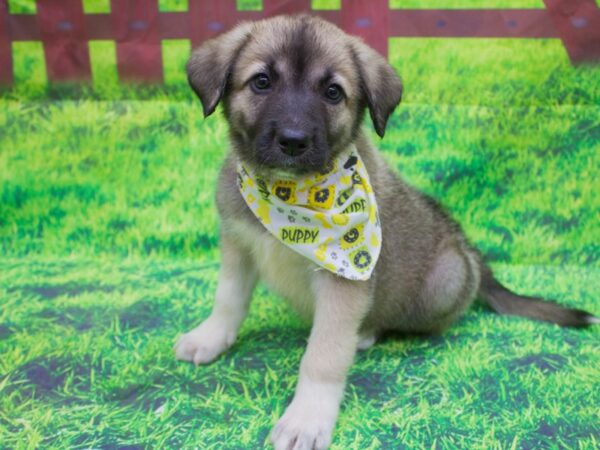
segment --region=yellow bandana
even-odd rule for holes
[[[324,174],[302,176],[291,179],[270,179],[256,174],[246,165],[238,162],[239,189],[248,206],[270,233],[287,246],[324,268],[343,277],[354,280],[365,280],[369,279],[379,256],[382,239],[376,201],[365,166],[355,148],[351,148],[336,158],[331,171]]]

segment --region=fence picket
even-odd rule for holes
[[[189,11],[190,23],[193,24],[190,28],[190,36],[193,48],[205,40],[209,39],[230,28],[237,22],[239,16],[237,10],[235,0],[197,0],[189,2]]]
[[[266,17],[281,14],[292,14],[305,12],[309,12],[311,9],[311,4],[310,0],[263,0],[263,15]]]
[[[595,0],[544,0],[544,2],[570,58],[575,63],[579,63],[589,61],[600,61],[600,9]]]
[[[158,0],[111,0],[111,14],[116,43],[118,73],[121,80],[130,81],[144,81],[158,83],[163,82],[162,57],[158,18]]]
[[[386,57],[388,52],[389,22],[389,9],[387,0],[342,0],[341,11],[341,26],[346,32],[360,36],[366,42],[372,47]]]
[[[52,82],[79,81],[89,80],[91,76],[91,69],[87,35],[85,25],[82,4],[81,0],[37,0],[37,18],[44,50],[48,79]]]
[[[11,41],[9,31],[9,17],[7,0],[0,0],[0,85],[9,85],[13,83],[13,69],[12,56]]]

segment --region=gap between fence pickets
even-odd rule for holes
[[[190,0],[188,12],[159,12],[157,0],[112,0],[110,14],[84,14],[82,0],[37,0],[37,14],[9,14],[7,0],[0,0],[0,84],[10,85],[13,81],[12,41],[42,41],[48,78],[51,83],[91,80],[91,69],[89,47],[89,40],[115,40],[118,73],[121,81],[160,83],[164,80],[161,41],[165,39],[190,39],[193,46],[222,32],[242,20],[252,20],[277,14],[311,12],[335,23],[350,33],[358,35],[382,54],[388,54],[388,37],[499,37],[522,38],[560,38],[573,64],[600,61],[600,11],[595,0],[544,0],[547,9],[481,9],[477,10],[389,9],[388,0],[342,0],[340,10],[310,11],[310,0],[263,0],[263,11],[237,11],[235,0]]]

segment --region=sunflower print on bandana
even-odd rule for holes
[[[270,178],[257,174],[247,165],[238,162],[239,189],[246,203],[258,219],[272,235],[285,245],[309,259],[319,266],[347,279],[366,280],[370,278],[380,253],[382,239],[376,200],[366,169],[355,147],[351,147],[337,157],[330,172],[297,177],[292,179]]]

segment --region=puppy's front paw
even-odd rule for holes
[[[338,402],[334,400],[300,398],[296,397],[288,407],[274,428],[271,435],[271,442],[276,450],[323,450],[328,449],[337,417]]]
[[[194,329],[180,337],[174,348],[175,354],[177,359],[192,362],[197,365],[202,364],[207,364],[213,361],[233,344],[236,337],[236,333],[230,330],[227,325],[210,316],[207,320]]]

